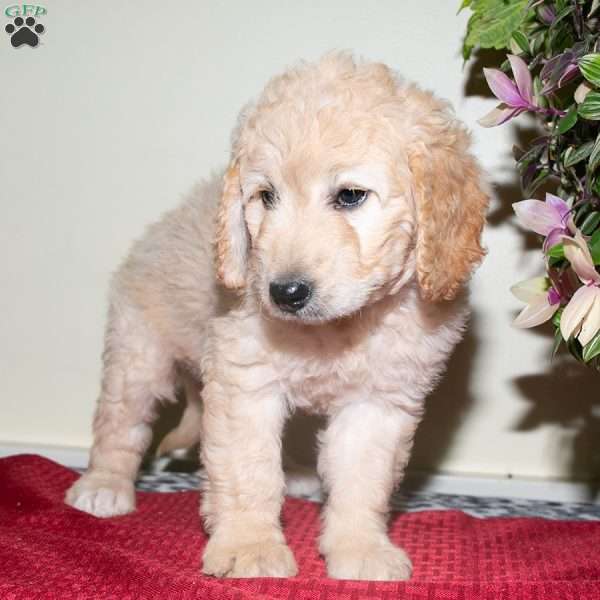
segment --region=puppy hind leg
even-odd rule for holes
[[[156,416],[157,401],[162,398],[172,398],[174,393],[174,370],[171,352],[134,308],[119,305],[118,310],[111,306],[106,334],[102,386],[93,425],[93,442],[88,470],[67,492],[65,500],[69,505],[99,517],[108,517],[131,512],[135,507],[134,481],[142,458],[150,443],[152,436],[151,425]]]

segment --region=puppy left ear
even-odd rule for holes
[[[489,198],[482,188],[481,173],[476,161],[468,151],[470,141],[467,133],[462,125],[451,119],[446,111],[439,111],[425,129],[430,138],[424,142],[420,140],[413,148],[409,161],[414,180],[418,225],[416,254],[417,276],[422,296],[429,301],[452,300],[485,254],[480,240]]]
[[[223,188],[217,215],[215,246],[216,270],[218,279],[228,288],[241,288],[245,285],[248,248],[248,233],[244,219],[238,160],[234,160],[229,167],[223,179]]]

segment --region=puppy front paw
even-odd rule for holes
[[[362,545],[358,543],[351,545],[341,544],[335,549],[326,554],[326,560],[328,575],[335,579],[364,580],[405,580],[410,578],[412,571],[412,564],[406,553],[401,548],[394,546],[391,542],[379,543]]]
[[[296,575],[298,571],[294,557],[288,546],[284,543],[271,540],[236,545],[232,543],[226,544],[211,538],[208,543],[204,552],[202,570],[205,574],[219,577],[240,578],[269,577],[290,577]]]
[[[89,472],[81,476],[66,493],[65,502],[70,506],[98,517],[109,517],[126,514],[135,510],[135,494],[133,482],[119,476]]]

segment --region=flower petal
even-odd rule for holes
[[[543,247],[543,251],[546,253],[554,246],[562,242],[562,238],[565,236],[566,230],[562,228],[555,228],[549,232],[544,242]]]
[[[559,307],[559,304],[551,305],[549,303],[546,294],[525,307],[513,322],[514,326],[521,328],[527,328],[539,325],[545,322],[551,318]]]
[[[600,274],[596,271],[587,242],[579,230],[577,230],[574,238],[564,237],[563,240],[565,256],[572,266],[574,270],[583,283],[600,283]]]
[[[592,340],[600,328],[600,288],[596,287],[591,287],[595,294],[593,303],[587,315],[584,319],[580,333],[578,337],[580,343],[584,346],[590,341]]]
[[[577,104],[581,104],[585,99],[588,93],[593,89],[588,82],[582,82],[576,89],[574,95],[574,99]]]
[[[573,334],[577,334],[580,326],[590,309],[595,298],[594,288],[587,286],[583,286],[577,290],[563,311],[561,318],[560,325],[561,334],[565,340],[569,340]]]
[[[515,80],[518,92],[522,99],[526,101],[529,105],[533,105],[534,103],[532,91],[532,77],[527,65],[524,60],[517,56],[513,55],[508,55],[508,57]]]
[[[514,285],[510,289],[511,293],[518,299],[529,304],[540,298],[545,296],[549,287],[549,280],[545,275],[522,281]]]
[[[557,291],[554,287],[550,287],[548,291],[548,295],[547,296],[549,304],[553,305],[558,304],[560,304],[561,300],[561,296],[558,290]]]
[[[554,208],[550,205],[538,200],[531,199],[513,203],[512,206],[522,226],[535,232],[546,237],[554,229],[563,227],[560,217]]]
[[[503,102],[512,107],[526,107],[527,103],[520,95],[516,86],[510,79],[510,78],[501,71],[497,69],[483,68],[484,74],[489,87],[496,97]]]
[[[504,123],[524,111],[526,109],[507,107],[506,104],[501,104],[477,121],[482,127],[493,127]]]
[[[546,193],[545,202],[555,210],[559,216],[561,220],[562,226],[564,227],[569,214],[571,209],[567,203],[561,198],[557,196],[550,193]]]

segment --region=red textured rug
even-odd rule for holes
[[[138,509],[134,514],[103,521],[65,506],[62,501],[65,490],[78,475],[63,467],[37,456],[16,456],[0,460],[0,599],[171,599],[230,599],[344,600],[401,598],[407,600],[440,598],[446,600],[502,599],[529,600],[541,598],[556,600],[600,598],[600,522],[571,522],[518,518],[476,519],[456,511],[419,512],[398,516],[392,520],[391,537],[408,551],[416,568],[411,581],[390,583],[335,581],[327,578],[316,545],[319,505],[306,501],[287,499],[283,512],[284,530],[300,567],[299,576],[289,579],[222,580],[201,576],[198,563],[206,538],[200,526],[197,493],[138,493]]]

